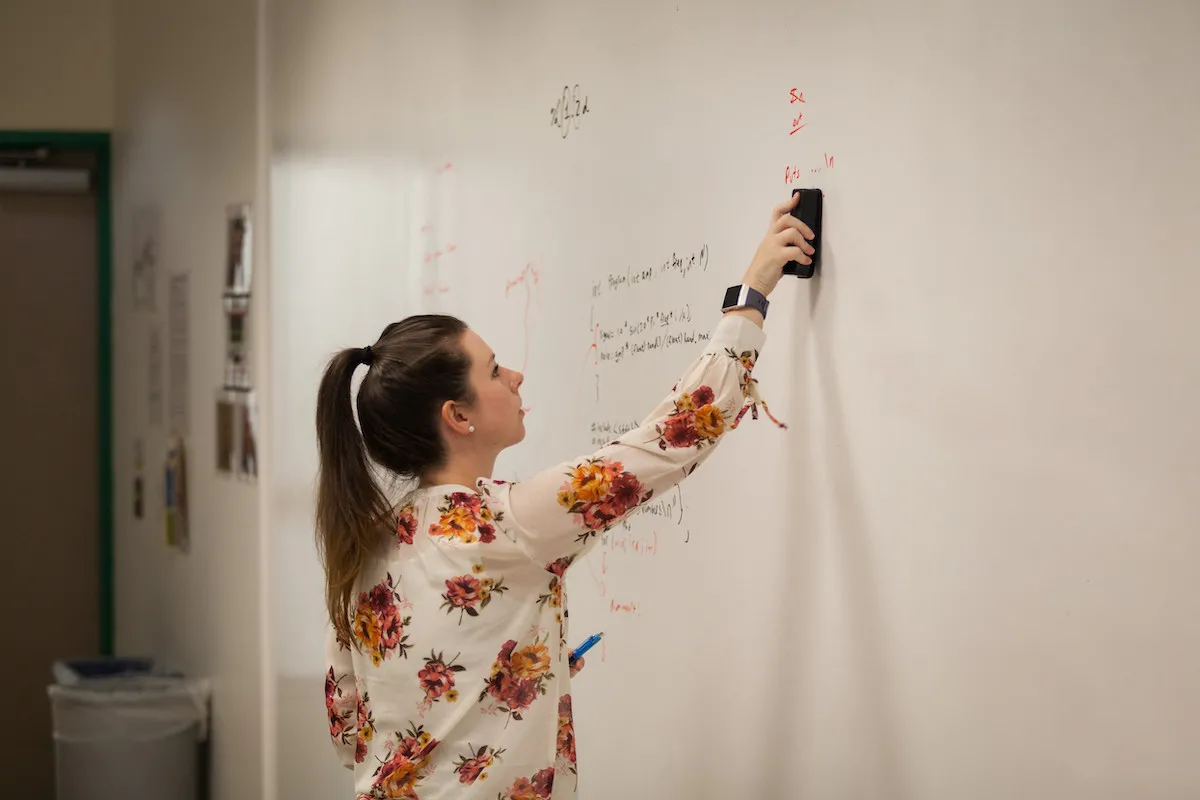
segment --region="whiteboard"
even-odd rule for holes
[[[344,784],[320,728],[321,582],[311,547],[312,417],[320,365],[334,347],[368,344],[390,320],[428,309],[459,314],[512,366],[525,369],[529,438],[499,462],[497,476],[517,478],[590,449],[643,416],[666,392],[716,322],[721,295],[752,257],[771,206],[802,185],[825,191],[823,274],[812,282],[786,278],[772,299],[767,344],[755,373],[771,409],[789,428],[747,420],[691,479],[610,535],[568,578],[572,641],[602,629],[606,638],[574,685],[582,798],[1179,798],[1200,796],[1200,538],[1195,513],[1200,492],[1200,345],[1195,320],[1200,288],[1196,240],[1200,175],[1200,5],[1193,3],[735,3],[656,0],[612,3],[273,4],[271,13],[273,441],[273,583],[281,797]]]

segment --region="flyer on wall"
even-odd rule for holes
[[[187,487],[186,450],[182,437],[176,436],[169,443],[164,469],[166,541],[168,546],[185,552],[189,550],[190,540]]]
[[[252,271],[252,228],[249,204],[234,204],[226,208],[226,239],[223,290],[223,302],[226,321],[225,364],[224,387],[234,390],[248,390],[251,386],[249,374],[248,329]]]
[[[216,404],[216,462],[218,472],[228,475],[235,475],[240,478],[254,480],[257,476],[258,413],[256,393],[251,389],[233,390],[223,388],[217,391]]]
[[[227,205],[226,216],[222,298],[226,332],[224,373],[216,399],[216,460],[219,473],[254,480],[257,476],[257,449],[258,411],[250,370],[249,333],[253,246],[251,208],[247,203]]]

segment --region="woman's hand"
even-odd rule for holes
[[[570,661],[573,656],[574,651],[569,651],[569,666],[570,676],[573,678],[581,671],[585,664],[585,659],[582,657],[575,661]]]
[[[791,214],[799,199],[799,194],[793,194],[790,199],[779,204],[772,210],[768,231],[758,248],[742,282],[767,296],[773,291],[781,277],[783,267],[791,261],[807,264],[811,263],[811,256],[815,251],[809,242],[815,236],[810,228]]]

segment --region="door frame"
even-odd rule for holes
[[[98,451],[99,567],[99,651],[104,656],[114,655],[114,488],[112,387],[113,373],[113,329],[112,310],[113,286],[111,147],[111,134],[101,131],[0,131],[0,147],[28,147],[45,146],[57,149],[90,152],[96,159],[94,188],[96,197],[97,328],[96,334]]]

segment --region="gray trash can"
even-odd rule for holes
[[[210,688],[207,681],[152,675],[131,675],[87,680],[70,685],[49,685],[55,743],[57,800],[132,800],[136,798],[170,798],[174,800],[199,800],[201,748],[208,734]]]

